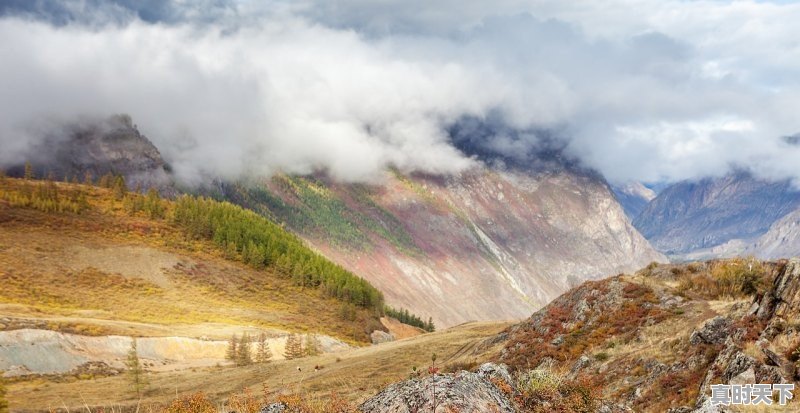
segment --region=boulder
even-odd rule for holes
[[[373,344],[377,344],[394,341],[395,337],[391,334],[380,330],[374,330],[370,335],[371,340]]]
[[[711,344],[720,344],[724,343],[729,334],[729,328],[731,325],[731,321],[725,317],[717,316],[708,321],[699,329],[693,332],[690,337],[690,344],[697,345],[702,343]]]
[[[496,412],[501,413],[511,413],[515,411],[509,396],[499,389],[492,380],[510,380],[510,375],[503,365],[484,365],[475,373],[463,371],[455,374],[438,374],[422,378],[415,378],[391,385],[376,395],[363,402],[358,409],[365,413],[389,413],[440,412],[457,411],[463,413]]]

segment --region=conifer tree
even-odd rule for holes
[[[305,338],[305,347],[304,351],[305,355],[310,356],[316,356],[321,354],[321,345],[318,338],[315,334],[307,334]]]
[[[303,357],[303,352],[302,345],[300,337],[296,334],[290,334],[287,338],[284,354],[285,358],[289,360]]]
[[[111,188],[114,182],[114,175],[109,172],[102,176],[99,181],[99,186],[105,188]]]
[[[137,344],[136,339],[133,339],[131,345],[127,358],[126,363],[128,377],[130,381],[131,387],[135,390],[137,397],[141,397],[141,392],[147,387],[147,379],[145,375],[145,371],[138,357]]]
[[[84,175],[84,184],[87,185],[94,185],[93,177],[91,171],[86,171]]]
[[[24,179],[29,180],[30,180],[34,179],[34,175],[33,168],[31,163],[26,161],[24,167]]]
[[[251,344],[249,334],[244,332],[239,343],[239,347],[238,352],[236,356],[236,364],[239,366],[246,366],[252,364],[252,359]]]
[[[228,343],[228,347],[225,355],[225,359],[235,363],[238,359],[237,354],[238,356],[238,337],[234,333]]]
[[[150,187],[144,200],[144,208],[147,213],[151,219],[159,218],[163,218],[164,216],[165,209],[159,194],[157,190]]]
[[[267,341],[266,334],[262,332],[259,336],[258,341],[258,346],[256,356],[256,363],[267,363],[271,361],[272,357],[272,352],[269,345]]]
[[[113,178],[111,185],[112,189],[113,189],[114,195],[117,200],[120,200],[124,198],[127,192],[127,186],[124,177],[120,175]]]
[[[424,328],[426,331],[431,332],[435,331],[435,326],[431,316],[429,319]]]

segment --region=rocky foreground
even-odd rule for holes
[[[800,259],[769,263],[743,260],[717,261],[685,265],[651,266],[634,276],[620,276],[597,282],[589,282],[565,294],[524,322],[485,342],[474,350],[475,354],[499,344],[503,349],[494,356],[498,363],[485,363],[473,371],[440,374],[434,364],[426,374],[413,374],[408,380],[390,385],[360,405],[359,410],[365,412],[648,412],[696,413],[728,411],[726,406],[712,406],[709,400],[712,384],[782,383],[799,384],[800,328]],[[263,409],[269,412],[288,411],[284,405],[276,404]],[[787,412],[798,407],[790,402]]]

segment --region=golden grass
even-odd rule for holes
[[[377,324],[377,317],[360,308],[354,319],[347,320],[339,317],[341,302],[321,296],[318,290],[301,288],[267,270],[256,270],[241,263],[225,259],[225,253],[210,242],[188,240],[180,229],[165,221],[129,216],[123,211],[122,202],[115,200],[108,189],[58,183],[60,190],[85,192],[90,208],[81,214],[63,213],[47,213],[28,208],[11,207],[7,202],[0,201],[0,285],[0,314],[37,319],[67,318],[135,322],[164,325],[213,323],[314,332],[336,336],[352,343],[369,341],[365,326]],[[162,270],[165,283],[144,274],[140,277],[111,272],[79,262],[75,247],[103,254],[118,249],[134,247],[146,253],[174,255],[178,264]],[[102,335],[109,330],[101,323],[86,324],[77,321],[68,326],[52,325],[60,330]],[[0,190],[6,193],[20,190],[39,183],[6,178],[0,181]],[[128,261],[121,255],[122,264],[144,272],[133,257]]]
[[[347,400],[358,402],[380,390],[383,386],[407,378],[413,366],[421,368],[429,365],[432,352],[439,356],[438,365],[467,361],[478,364],[491,356],[491,351],[475,352],[482,340],[497,334],[507,327],[510,323],[468,323],[447,330],[374,346],[351,350],[346,352],[245,367],[218,367],[150,374],[150,387],[142,401],[143,406],[167,403],[176,397],[202,392],[216,402],[223,402],[230,394],[239,393],[246,387],[259,394],[265,384],[273,395],[295,393],[312,400],[328,398],[332,390]],[[63,406],[78,411],[85,404],[92,406],[135,406],[137,401],[124,376],[116,376],[87,380],[76,380],[62,383],[40,380],[10,384],[8,397],[14,411],[37,411]],[[313,371],[315,366],[323,367],[317,372]]]

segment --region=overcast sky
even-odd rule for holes
[[[765,176],[800,178],[800,148],[784,138],[800,131],[800,4],[784,1],[575,0],[571,1],[370,0],[266,1],[2,0],[0,10],[0,158],[11,159],[41,134],[41,125],[93,116],[127,112],[163,153],[187,182],[204,172],[233,178],[242,174],[307,173],[320,168],[345,181],[371,181],[389,165],[407,170],[450,174],[474,164],[451,145],[447,129],[464,117],[502,122],[504,128],[529,132],[485,138],[499,151],[517,152],[537,143],[537,131],[552,131],[567,143],[567,151],[614,182],[633,180],[661,182],[724,174],[732,168],[748,168]]]

